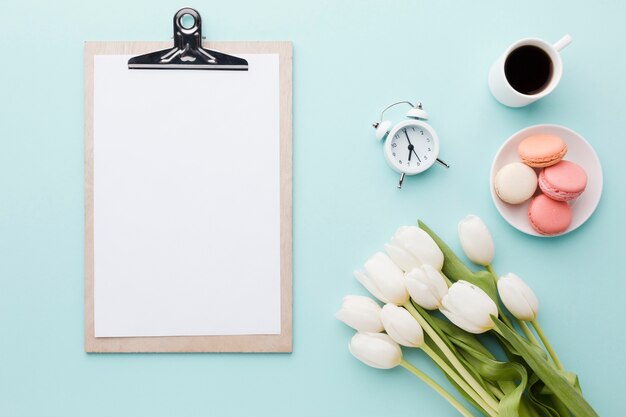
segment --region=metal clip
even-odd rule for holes
[[[202,30],[201,17],[195,9],[189,8],[182,8],[175,15],[173,20],[174,40],[174,48],[163,50],[131,58],[128,62],[128,69],[189,69],[212,70],[248,70],[248,62],[244,59],[208,49],[202,48]],[[190,27],[183,26],[182,19],[186,16],[191,16],[194,24]]]

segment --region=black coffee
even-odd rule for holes
[[[551,79],[553,71],[553,66],[552,61],[548,54],[540,48],[535,46],[526,45],[517,48],[510,53],[506,59],[504,67],[506,77],[510,85],[517,91],[523,94],[530,95],[537,94],[547,87]]]

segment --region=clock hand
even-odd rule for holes
[[[404,130],[406,136],[410,147],[413,146],[408,135],[408,134],[407,130]]]
[[[410,162],[411,158],[413,152],[414,154],[414,147],[412,144],[408,135],[408,132],[405,130],[404,129],[405,135],[409,144],[408,148],[409,152],[409,157],[408,159]]]
[[[404,131],[406,136],[409,144],[409,159],[410,161],[411,153],[414,153],[416,156],[419,162],[421,163],[421,160],[414,149],[414,144],[413,146],[408,135],[408,133],[405,129]]]

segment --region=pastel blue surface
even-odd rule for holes
[[[3,1],[0,11],[0,230],[0,417],[40,416],[333,416],[337,415],[454,416],[456,412],[405,370],[380,371],[368,368],[349,355],[346,346],[353,332],[332,318],[345,293],[366,293],[352,277],[352,271],[383,245],[400,224],[413,224],[420,216],[457,250],[456,222],[470,212],[485,218],[494,236],[497,249],[495,267],[499,272],[515,271],[535,289],[541,301],[540,320],[565,364],[578,373],[586,396],[601,416],[621,416],[626,339],[623,262],[625,153],[626,40],[625,1],[428,2],[424,1],[219,1],[190,4],[201,12],[209,40],[291,40],[294,44],[294,348],[293,354],[146,354],[88,355],[83,352],[84,293],[83,196],[83,40],[167,40],[171,36],[171,17],[184,4],[162,0],[87,2],[74,0],[40,1]],[[596,149],[604,168],[604,194],[595,215],[582,227],[569,235],[551,239],[529,237],[515,230],[499,216],[491,201],[488,186],[489,164],[501,143],[519,129],[537,123],[559,123],[581,133]],[[569,32],[575,41],[563,51],[564,71],[562,82],[551,96],[522,110],[499,106],[486,86],[487,69],[506,46],[520,37],[535,36],[554,42]],[[442,141],[441,157],[453,166],[448,171],[436,166],[421,176],[408,178],[402,191],[396,190],[397,175],[387,167],[371,127],[383,106],[398,99],[422,100]],[[418,354],[409,356],[430,373],[434,369]]]

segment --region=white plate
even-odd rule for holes
[[[520,142],[526,137],[537,134],[553,134],[562,138],[568,144],[568,150],[564,159],[574,162],[584,168],[588,176],[588,181],[586,189],[580,197],[570,203],[573,213],[573,218],[569,228],[559,235],[568,233],[578,228],[592,215],[598,204],[601,196],[603,183],[602,170],[598,157],[591,145],[581,136],[575,132],[562,126],[545,124],[533,126],[520,130],[509,138],[500,148],[494,158],[490,174],[490,188],[493,201],[497,209],[506,221],[517,229],[530,235],[545,237],[534,230],[528,221],[528,206],[530,201],[517,205],[508,204],[499,199],[494,188],[494,179],[496,174],[501,167],[512,162],[522,162],[516,150]],[[537,188],[537,194],[541,191]]]

